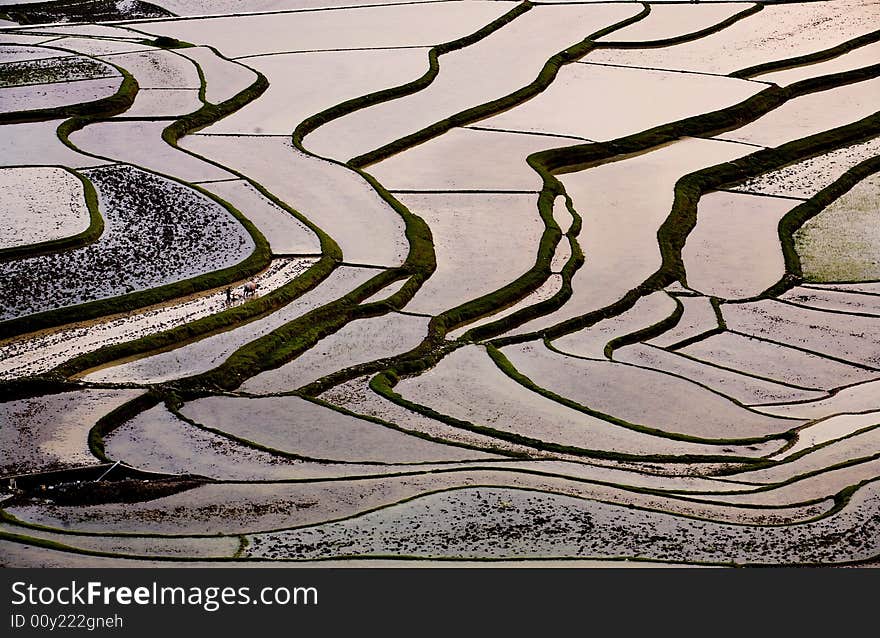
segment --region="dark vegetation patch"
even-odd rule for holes
[[[11,20],[23,24],[42,24],[58,22],[90,22],[153,18],[174,17],[174,14],[159,6],[140,0],[60,0],[60,1],[13,5],[6,7],[5,12]]]
[[[748,123],[795,97],[874,77],[879,69],[870,67],[803,81],[786,88],[772,86],[738,105],[664,125],[608,143],[580,145],[536,153],[529,158],[529,164],[544,177],[545,183],[539,208],[547,226],[537,264],[526,276],[500,290],[446,312],[432,320],[426,341],[410,353],[356,371],[360,373],[385,370],[371,381],[371,389],[401,406],[458,427],[508,439],[511,435],[457,420],[427,408],[406,402],[392,390],[398,378],[426,371],[457,346],[442,343],[447,330],[524,297],[544,280],[553,252],[546,249],[558,243],[560,233],[552,219],[551,195],[563,195],[553,173],[585,169],[631,153],[643,152],[692,134],[713,135]],[[556,326],[552,330],[556,336],[585,327],[629,309],[643,296],[685,277],[680,251],[695,221],[696,203],[702,193],[828,150],[862,138],[872,127],[872,117],[860,122],[755,154],[737,162],[707,169],[684,178],[676,186],[676,200],[672,213],[658,234],[664,262],[660,270],[613,305]],[[585,54],[594,45],[588,40],[553,57],[535,83],[503,99],[481,105],[348,163],[358,169],[469,121],[508,108],[538,92],[555,77],[558,67]],[[564,292],[540,307],[526,308],[512,316],[469,332],[464,338],[492,338],[558,304],[566,299]],[[301,139],[314,127],[370,103],[400,97],[387,92],[364,97],[327,111],[300,125],[294,135],[294,144],[301,148]],[[522,444],[555,451],[607,458],[602,451],[570,449],[535,440],[516,440]],[[296,352],[274,350],[275,360],[270,367],[251,360],[258,370],[276,366]],[[217,385],[232,389],[247,372],[242,364],[234,379],[224,379]],[[348,375],[332,375],[319,387],[308,387],[309,393],[348,379]],[[533,339],[544,335],[534,334],[497,339],[498,345]],[[242,363],[256,352],[249,345],[240,351]],[[646,333],[631,338],[646,338],[666,325],[651,326]],[[402,94],[418,87],[398,87]],[[575,255],[568,265],[576,269]],[[224,376],[220,369],[212,380]],[[670,461],[671,457],[661,457],[658,462]]]
[[[179,493],[204,485],[207,481],[196,478],[175,478],[148,480],[129,478],[112,481],[86,481],[57,484],[46,489],[27,493],[15,497],[15,505],[27,505],[49,499],[53,504],[62,506],[81,505],[87,506],[114,503],[134,503],[150,501]]]
[[[23,61],[0,64],[0,88],[45,83],[62,82],[109,77],[118,75],[113,67],[96,59],[78,56]]]

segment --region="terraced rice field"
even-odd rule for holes
[[[441,561],[526,561],[572,565],[639,560],[654,565],[841,565],[877,563],[880,549],[880,7],[877,0],[673,3],[333,0],[0,3],[0,565],[244,564],[425,565]]]

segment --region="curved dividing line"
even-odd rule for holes
[[[299,123],[293,133],[293,144],[303,152],[307,152],[303,145],[303,138],[321,126],[354,112],[381,103],[409,95],[422,90],[431,84],[439,73],[439,56],[471,45],[489,36],[532,8],[532,3],[526,0],[510,11],[489,23],[477,31],[461,38],[432,47],[428,52],[429,68],[420,78],[397,86],[381,90],[344,101],[307,118]]]
[[[709,438],[679,433],[630,422],[620,418],[594,409],[560,395],[537,384],[531,379],[517,369],[500,350],[488,343],[487,352],[495,365],[508,377],[528,390],[574,410],[617,426],[663,439],[673,440],[714,445],[745,445],[769,442],[773,440],[790,440],[795,436],[789,431],[756,437],[730,438]]]
[[[207,49],[217,57],[222,60],[257,74],[259,78],[259,72],[249,66],[227,57],[214,47],[209,45],[200,45]],[[206,104],[212,104],[207,99],[207,78],[201,66],[197,61],[182,54],[178,54],[188,59],[195,64],[199,72],[202,83],[199,96],[202,102]]]
[[[320,339],[339,330],[350,321],[401,309],[414,295],[437,266],[430,229],[422,219],[413,214],[369,174],[354,168],[404,220],[410,252],[403,266],[385,271],[339,300],[318,308],[235,351],[223,364],[206,373],[182,379],[173,385],[182,392],[199,395],[211,387],[232,389],[238,387],[244,379],[265,370],[278,367],[315,344]],[[299,125],[293,135],[293,145],[305,154],[315,156],[302,147],[303,132],[341,115],[344,109],[356,110],[373,100],[382,101],[389,98],[387,92],[408,91],[412,88],[404,85],[336,106],[308,119]],[[531,7],[527,2],[471,35],[435,48],[434,55],[468,45],[490,34]],[[380,302],[359,306],[362,301],[391,283],[409,275],[409,279],[399,292]],[[163,136],[170,145],[177,141],[171,126]],[[350,170],[352,167],[327,159]],[[429,83],[433,78],[421,79]]]
[[[316,396],[306,396],[297,394],[292,396],[298,396],[302,399],[342,414],[370,422],[407,435],[443,445],[508,457],[509,460],[515,460],[532,459],[527,454],[490,446],[483,447],[476,444],[459,441],[454,441],[436,436],[417,430],[410,430],[390,421],[373,416],[356,412],[322,399]],[[496,459],[500,462],[506,459]],[[452,461],[457,463],[467,461]],[[431,461],[432,465],[438,463]]]
[[[152,392],[148,392],[126,402],[102,417],[89,429],[87,441],[90,452],[100,461],[108,463],[113,461],[106,455],[104,438],[132,418],[160,404],[161,399]]]
[[[805,304],[793,301],[789,299],[774,298],[775,302],[797,308],[816,312],[849,317],[858,317],[872,319],[876,319],[880,318],[880,310],[873,313],[854,311],[847,311]]]
[[[785,165],[875,136],[880,129],[880,114],[875,114],[853,123],[786,143],[774,149],[763,149],[740,159],[704,169],[684,176],[676,184],[672,211],[658,231],[658,240],[663,262],[656,272],[613,304],[581,316],[569,319],[539,332],[498,338],[495,345],[504,345],[545,337],[555,338],[586,327],[630,309],[642,296],[662,289],[676,281],[687,282],[681,252],[688,235],[696,223],[696,205],[702,193],[740,182],[754,175],[771,171]],[[805,80],[784,88],[773,86],[732,107],[667,124],[606,143],[581,145],[539,152],[530,156],[528,162],[537,169],[559,173],[581,170],[652,149],[685,137],[715,133],[736,128],[769,112],[794,97],[859,81],[880,74],[880,64],[867,68]]]
[[[318,522],[230,534],[131,532],[120,531],[106,532],[97,532],[60,528],[20,519],[0,509],[0,522],[26,530],[41,531],[74,538],[83,537],[94,539],[159,539],[164,540],[229,538],[278,533],[353,519],[368,513],[404,503],[411,499],[458,489],[476,488],[511,488],[506,484],[486,479],[486,483],[474,484],[468,483],[434,489],[428,488],[412,496],[390,501],[337,518],[330,518]],[[666,513],[681,518],[740,526],[779,527],[818,521],[831,515],[836,508],[837,494],[829,498],[793,504],[760,506],[748,504],[744,505],[732,505],[729,509],[758,511],[773,514],[775,510],[782,510],[811,507],[833,499],[836,505],[829,510],[812,517],[802,518],[793,517],[785,522],[775,523],[741,522],[710,517],[707,513],[702,516],[673,510],[668,503],[665,509],[660,506],[636,505],[632,507],[646,511]],[[580,486],[611,488],[623,494],[629,493],[647,496],[678,503],[681,509],[693,509],[694,504],[716,506],[717,502],[707,502],[671,494],[657,494],[646,490],[595,480],[590,480],[516,468],[507,470],[498,468],[464,469],[430,472],[424,474],[448,475],[473,472],[491,472],[519,474],[553,480],[565,480]],[[573,497],[612,505],[627,507],[625,502],[613,500],[607,496],[603,498],[583,494]],[[555,490],[530,487],[514,487],[539,493],[572,496],[573,494]],[[248,544],[241,543],[240,550]],[[849,486],[854,490],[859,486]]]
[[[727,329],[729,333],[735,335],[794,350],[825,359],[848,366],[880,374],[880,368],[845,359],[800,346],[736,330]]]
[[[571,256],[560,272],[562,279],[560,290],[548,299],[518,310],[505,317],[471,329],[464,333],[458,341],[483,341],[520,326],[538,315],[543,315],[561,308],[570,298],[573,293],[571,283],[576,273],[585,264],[585,257],[578,241],[578,237],[582,228],[582,219],[574,207],[573,202],[558,179],[547,174],[542,176],[550,184],[549,191],[552,195],[554,189],[558,189],[559,195],[565,198],[567,209],[572,217],[572,223],[566,235],[571,249]],[[551,263],[561,237],[553,246],[554,253],[545,261],[541,260],[546,256],[546,250],[542,252],[539,245],[539,251],[535,265],[528,274],[529,278],[524,281],[529,285],[513,292],[521,296],[511,301],[509,294],[505,300],[503,295],[504,287],[486,296],[496,300],[501,295],[502,305],[516,303],[544,283],[552,272]],[[459,316],[459,323],[463,323],[460,318],[467,317],[466,321],[471,321],[481,317],[470,317],[474,312],[462,312]],[[456,309],[442,313],[453,317]],[[550,217],[552,217],[554,203],[550,203]],[[548,235],[547,242],[552,241],[552,235]],[[542,204],[539,199],[539,211]],[[447,326],[447,331],[454,326]],[[544,231],[547,235],[549,227]]]
[[[808,281],[801,285],[802,287],[813,290],[830,292],[844,293],[854,295],[861,295],[871,297],[876,297],[880,296],[880,292],[873,292],[857,287],[869,284],[880,284],[880,280],[876,279],[868,279],[855,282],[838,280],[832,281]],[[854,286],[850,290],[842,286]]]
[[[650,13],[650,5],[642,3],[642,12],[595,32],[580,42],[552,56],[543,66],[536,79],[529,84],[508,95],[474,107],[467,109],[429,126],[350,160],[348,164],[357,168],[363,168],[383,160],[395,154],[439,136],[456,127],[467,125],[518,105],[539,94],[551,84],[562,66],[574,62],[596,48],[595,39],[641,20]]]
[[[728,505],[733,509],[768,511],[813,506],[831,498],[835,499],[835,507],[813,518],[800,521],[801,523],[821,519],[839,511],[838,505],[844,504],[838,497],[844,492],[852,493],[861,486],[880,478],[867,479],[858,484],[846,488],[835,495],[780,505],[747,503],[739,504],[693,498],[687,494],[704,495],[725,495],[768,491],[764,485],[761,489],[742,492],[671,492],[656,488],[643,487],[522,467],[479,466],[470,468],[457,467],[422,471],[408,471],[391,474],[317,479],[258,481],[213,481],[213,484],[230,485],[281,485],[373,481],[389,478],[421,477],[486,472],[521,474],[548,479],[564,480],[576,484],[613,488],[620,491],[678,501],[683,505],[706,504],[715,506]],[[148,532],[94,532],[56,528],[18,518],[4,510],[0,510],[0,522],[25,528],[75,536],[103,537],[176,538],[217,538],[218,534],[172,534]],[[385,503],[338,518],[300,525],[266,529],[248,534],[268,534],[314,526],[348,519],[424,496],[427,492],[420,492],[411,496]],[[699,520],[718,521],[714,519],[643,506],[634,506],[649,511],[665,511],[676,516]],[[426,490],[431,493],[474,487],[474,484]],[[741,523],[730,521],[732,525],[754,525],[770,527],[783,527],[793,523],[767,524]],[[505,484],[492,484],[486,483],[476,487],[511,487]],[[618,504],[614,502],[586,496],[576,498]],[[536,491],[545,491],[534,488],[521,488]],[[234,536],[238,534],[221,534],[219,536]]]
[[[544,227],[539,243],[534,265],[527,272],[501,288],[466,302],[443,312],[432,319],[428,328],[428,338],[438,343],[442,341],[447,333],[456,327],[485,316],[490,315],[505,307],[518,302],[539,288],[552,274],[551,262],[562,237],[561,230],[553,216],[554,203],[559,196],[565,196],[562,184],[553,176],[543,174],[544,184],[538,197],[537,208]],[[478,334],[494,333],[499,322],[493,323],[473,329],[469,333]],[[515,323],[526,308],[501,320],[507,325]],[[578,255],[573,254],[569,261],[574,269],[579,263]],[[560,298],[558,293],[547,302],[560,304]]]
[[[842,391],[871,383],[877,382],[878,378],[868,379],[841,386],[825,391],[826,396],[813,399],[805,399],[790,401],[779,401],[751,404],[752,407],[760,411],[764,407],[787,406],[803,405],[823,401],[830,399]],[[846,414],[849,412],[839,412],[828,416],[840,414]]]
[[[681,506],[707,504],[713,506],[727,506],[733,509],[745,509],[771,512],[775,510],[817,505],[831,498],[835,504],[830,509],[811,518],[793,522],[763,524],[754,522],[720,521],[707,515],[703,516],[675,511],[658,506],[632,505],[635,509],[652,512],[661,512],[687,519],[722,523],[746,527],[785,527],[818,521],[829,517],[841,511],[859,489],[877,481],[877,477],[865,479],[853,485],[848,486],[829,497],[820,497],[801,502],[778,505],[740,504],[698,499],[654,489],[629,486],[602,481],[520,468],[510,470],[494,468],[466,468],[447,470],[434,470],[419,474],[445,474],[485,470],[503,472],[509,471],[553,479],[560,479],[582,484],[608,487],[625,492],[648,495],[680,502]],[[0,517],[4,522],[27,529],[52,532],[73,537],[112,538],[155,538],[159,539],[200,538],[216,538],[217,534],[173,534],[121,532],[117,533],[95,533],[76,530],[64,530],[26,521],[22,521],[2,510]],[[475,485],[462,485],[422,491],[416,494],[355,512],[342,517],[298,525],[252,532],[247,535],[264,535],[286,531],[316,527],[326,524],[357,518],[375,511],[382,510],[432,494],[476,487],[494,488],[510,486],[490,483]],[[80,554],[80,548],[67,546],[54,541],[4,532],[0,532],[5,539],[30,544],[46,543],[56,548],[65,548]],[[628,506],[612,499],[586,496],[574,496],[581,500],[591,500],[621,507]],[[572,495],[545,489],[522,487],[514,488],[538,493]],[[213,560],[209,558],[184,559],[195,562]],[[244,536],[241,534],[221,535],[221,537]],[[86,553],[93,553],[100,550],[82,550]],[[132,558],[128,555],[117,555],[121,558]],[[240,483],[227,481],[220,483],[235,484]],[[760,489],[749,493],[768,491]],[[398,476],[406,476],[414,473],[405,473]],[[367,479],[381,477],[363,477]]]
[[[541,336],[560,336],[568,331],[591,325],[605,316],[613,316],[632,307],[642,294],[663,288],[682,276],[676,277],[677,267],[664,274],[664,268],[675,264],[674,255],[677,241],[678,262],[688,227],[676,241],[675,228],[685,219],[676,219],[676,203],[680,211],[689,204],[694,207],[688,215],[694,215],[696,202],[703,189],[707,189],[716,181],[722,183],[731,181],[736,176],[749,176],[757,169],[764,172],[792,161],[791,156],[814,155],[830,148],[844,145],[849,138],[859,138],[873,123],[870,117],[859,122],[785,144],[779,148],[759,151],[744,160],[715,167],[682,178],[676,186],[676,202],[673,206],[673,212],[658,234],[663,248],[664,231],[668,238],[664,252],[664,266],[646,284],[629,292],[618,304],[564,323],[559,335],[546,331]],[[540,174],[549,175],[550,170],[570,169],[580,164],[577,156],[584,152],[598,151],[591,159],[592,166],[627,152],[640,152],[690,134],[696,129],[702,132],[731,129],[753,120],[795,96],[853,82],[876,73],[878,68],[869,68],[802,81],[784,89],[773,86],[734,107],[669,124],[607,144],[584,145],[536,153],[529,157],[529,162]],[[394,364],[371,381],[371,388],[386,398],[413,411],[414,404],[406,406],[391,389],[400,374],[409,375],[428,369],[457,345],[445,345],[430,347],[431,336],[417,349],[398,358]],[[440,415],[422,405],[416,411],[459,427],[472,428],[479,427]],[[531,340],[536,334],[498,339],[493,345],[497,346]],[[684,188],[688,180],[694,185]],[[569,161],[560,161],[560,154]],[[687,223],[696,224],[694,217]],[[526,445],[535,445],[531,439]]]
[[[287,304],[316,286],[328,276],[342,259],[342,254],[337,244],[317,226],[269,192],[262,185],[227,167],[226,170],[245,180],[264,196],[297,219],[318,236],[322,253],[321,259],[305,273],[266,296],[251,301],[247,304],[230,309],[166,331],[146,336],[136,340],[103,347],[93,352],[81,355],[55,368],[52,373],[66,377],[72,376],[114,361],[166,350],[230,329],[260,318]],[[177,145],[178,138],[212,122],[212,118],[219,119],[259,97],[269,84],[264,77],[256,72],[258,77],[252,85],[237,95],[217,105],[206,103],[203,108],[182,118],[163,131],[163,139],[179,151],[216,166],[220,165]]]
[[[761,411],[757,406],[744,403],[740,400],[702,382],[665,369],[653,368],[646,364],[620,361],[615,361],[618,365],[622,365],[649,371],[683,380],[698,386],[710,393],[730,401],[745,410],[760,416],[768,416],[780,419],[803,421],[804,419],[798,417],[782,416]],[[556,349],[551,343],[544,341],[545,346],[550,350],[560,355],[580,359],[584,358]],[[785,450],[785,446],[773,454],[774,456]],[[657,349],[663,349],[644,343],[640,345],[653,347]],[[743,372],[728,370],[744,376]],[[704,363],[708,367],[718,367],[708,363]],[[586,359],[594,361],[603,361],[600,359]],[[703,365],[704,361],[694,360]],[[826,394],[822,399],[828,398]]]
[[[864,411],[837,413],[831,414],[811,420],[803,425],[793,429],[798,438],[792,440],[789,445],[777,452],[772,456],[777,456],[787,451],[800,441],[800,436],[804,430],[811,430],[816,427],[820,426],[826,422],[842,416],[865,415],[877,414],[877,423],[859,428],[844,435],[829,439],[823,442],[830,444],[838,442],[864,434],[879,427],[880,425],[880,413],[876,410],[862,410]],[[812,449],[817,447],[815,445],[804,449]]]
[[[817,392],[826,393],[829,397],[832,392],[822,388],[814,387],[802,386],[769,377],[765,377],[746,370],[739,369],[728,367],[706,360],[702,359],[680,351],[671,351],[652,344],[643,344],[649,347],[692,361],[700,365],[722,370],[747,377],[780,385],[793,389],[811,392]],[[804,400],[808,402],[815,400],[824,400],[828,396],[817,399]]]
[[[858,37],[831,48],[808,54],[760,64],[731,73],[730,77],[742,79],[748,79],[768,73],[830,60],[860,47],[880,41],[880,29],[868,34]]]
[[[62,51],[101,62],[113,67],[122,75],[122,81],[114,95],[89,102],[73,104],[22,111],[4,112],[0,113],[0,125],[46,121],[65,118],[88,118],[92,119],[109,118],[124,112],[132,106],[139,89],[138,83],[133,76],[121,67],[92,55],[85,54],[61,47],[50,46],[41,48]],[[7,46],[21,46],[10,44],[0,43],[0,47]]]
[[[726,327],[720,326],[715,327],[667,346],[664,346],[663,349],[677,354],[677,350],[696,344],[717,335],[721,334],[726,331]]]
[[[109,25],[118,27],[124,25],[150,23],[194,21],[195,20],[207,20],[227,18],[242,18],[271,15],[282,15],[304,13],[344,11],[355,9],[393,7],[404,5],[417,5],[456,2],[460,0],[408,0],[401,2],[397,2],[370,4],[298,8],[294,9],[267,10],[241,13],[228,13],[185,16],[172,16],[161,18],[143,18],[109,21]],[[819,1],[823,0],[801,0],[805,2]]]
[[[659,48],[676,45],[693,41],[718,32],[762,10],[763,4],[753,4],[752,6],[717,23],[694,32],[657,40],[645,41],[616,41],[596,42],[596,49],[636,49]]]
[[[743,527],[786,527],[820,520],[840,511],[859,488],[879,478],[872,478],[846,488],[836,495],[831,495],[835,500],[835,507],[815,517],[796,523],[771,524],[743,523],[731,521],[721,521],[704,516],[698,516],[640,504],[627,504],[605,498],[590,496],[574,495],[560,491],[533,487],[501,485],[483,483],[431,489],[391,502],[385,503],[334,519],[249,534],[251,536],[267,535],[287,531],[316,528],[329,524],[358,519],[375,512],[385,510],[433,495],[479,488],[492,489],[496,488],[550,495],[559,495],[582,501],[598,502],[620,508],[630,508],[645,512],[664,513],[679,518]],[[599,481],[565,478],[578,482],[606,487],[680,501],[683,506],[696,504],[715,505],[719,503],[679,497],[666,494],[655,494],[648,490],[632,489]],[[822,498],[793,505],[773,506],[772,510],[777,509],[815,505],[829,498]],[[770,507],[754,507],[733,504],[736,509],[772,509]],[[545,478],[559,478],[554,475],[525,471],[524,473],[536,475]],[[435,556],[426,560],[436,560]],[[520,560],[537,560],[537,558]],[[731,505],[725,502],[720,505]]]

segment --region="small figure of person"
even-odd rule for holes
[[[227,287],[225,293],[226,291],[226,302],[227,304],[231,304],[233,299],[232,294],[232,289],[231,287]]]

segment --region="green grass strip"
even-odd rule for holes
[[[267,241],[254,225],[232,205],[201,187],[174,179],[179,183],[196,190],[220,204],[242,224],[255,243],[255,250],[248,258],[236,265],[182,281],[107,299],[103,299],[0,322],[0,339],[14,336],[69,323],[89,320],[104,316],[126,313],[134,309],[153,305],[246,278],[262,271],[271,260],[271,250]],[[255,99],[267,89],[269,83],[261,76],[249,87],[220,105],[205,106],[168,127],[171,131],[170,136],[179,136],[192,129],[211,123],[210,118],[220,119]],[[113,65],[124,76],[123,87],[129,86],[124,103],[116,102],[109,110],[95,111],[65,120],[59,127],[57,133],[60,140],[75,151],[80,152],[69,138],[72,133],[94,123],[104,120],[130,107],[138,88],[136,80],[123,68]]]

